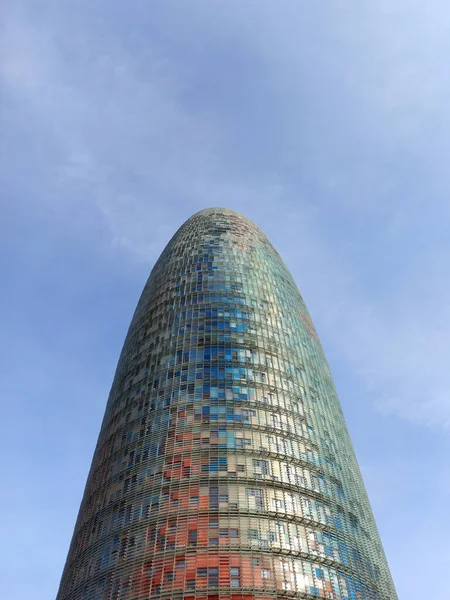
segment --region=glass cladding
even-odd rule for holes
[[[174,235],[154,267],[137,306],[120,357],[59,590],[57,600],[111,600],[176,599],[257,600],[283,598],[328,598],[336,600],[393,600],[397,598],[332,379],[315,329],[292,277],[265,235],[248,219],[228,209],[206,209],[192,216]]]

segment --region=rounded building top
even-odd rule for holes
[[[238,211],[233,210],[226,207],[208,207],[210,208],[205,208],[198,211],[191,216],[204,215],[220,214],[225,215],[233,215],[247,219],[247,217]]]
[[[247,225],[251,225],[256,230],[261,231],[259,227],[249,218],[243,214],[235,210],[224,207],[209,207],[201,210],[195,213],[185,221],[185,224],[189,222],[194,219],[204,218],[208,220],[215,219],[215,218],[220,219],[229,218],[235,222],[239,220],[246,223]]]
[[[187,229],[192,230],[196,228],[198,232],[206,233],[206,230],[213,229],[217,232],[218,227],[222,232],[229,231],[233,237],[237,237],[250,234],[250,238],[258,238],[259,242],[264,245],[269,245],[272,251],[278,254],[264,233],[251,219],[239,212],[225,207],[213,207],[200,210],[187,219],[174,235],[171,241],[177,239],[180,233],[185,233]]]

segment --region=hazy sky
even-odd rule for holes
[[[5,1],[0,9],[0,266],[2,275],[0,373],[2,471],[0,572],[2,597],[8,600],[50,600],[56,594],[115,366],[133,310],[152,265],[175,230],[189,215],[207,206],[225,206],[243,212],[264,230],[291,270],[308,305],[328,357],[361,466],[400,600],[449,600],[450,402],[449,156],[450,152],[450,7],[445,0],[382,0],[361,2],[334,0],[15,0]]]

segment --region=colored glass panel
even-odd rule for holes
[[[142,600],[150,598],[248,600],[284,598],[331,598],[335,600],[393,600],[397,598],[332,379],[315,329],[292,277],[264,234],[248,219],[228,209],[207,209],[191,217],[174,235],[154,267],[134,313],[117,368],[60,587],[57,600]]]

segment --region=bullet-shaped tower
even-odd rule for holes
[[[150,599],[269,600],[290,598],[348,600],[396,600],[396,594],[342,412],[320,342],[299,291],[279,255],[258,227],[239,213],[221,208],[202,210],[185,222],[172,238],[153,269],[139,301],[121,353],[58,594],[57,600],[146,600]]]

